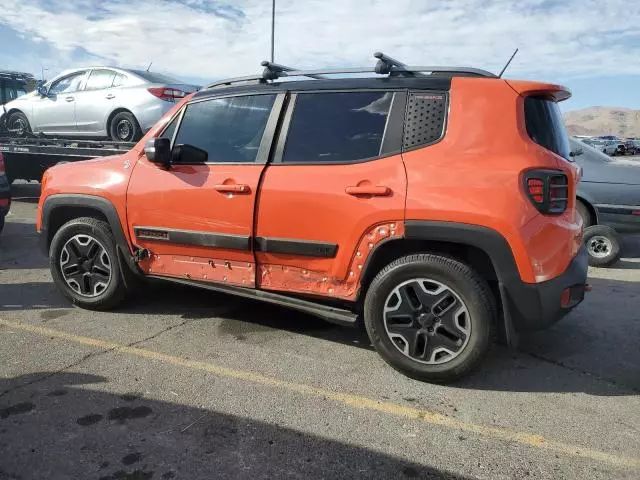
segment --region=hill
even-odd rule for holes
[[[568,130],[571,135],[616,135],[622,137],[640,137],[640,110],[612,107],[591,107],[583,109],[564,113],[564,119]]]

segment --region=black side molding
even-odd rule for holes
[[[288,254],[304,256],[327,258],[335,258],[338,248],[337,244],[315,241],[276,238],[256,237],[255,242],[257,251],[272,253]]]
[[[225,234],[206,232],[185,230],[157,227],[135,226],[134,231],[137,239],[141,239],[169,243],[187,245],[192,245],[237,250],[250,251],[250,240],[249,236]]]
[[[334,307],[311,301],[263,290],[253,289],[222,284],[217,284],[171,277],[152,275],[148,277],[172,282],[206,289],[214,291],[238,296],[278,305],[301,311],[321,318],[333,323],[345,326],[354,326],[357,321],[357,314],[345,309]]]

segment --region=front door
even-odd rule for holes
[[[73,135],[77,132],[75,123],[76,99],[76,92],[81,89],[86,73],[85,71],[73,73],[55,81],[49,88],[47,96],[43,97],[38,96],[34,100],[33,109],[34,125],[31,126],[34,131],[42,132],[46,134]]]
[[[292,95],[273,163],[269,165],[264,175],[258,205],[258,221],[255,234],[258,264],[258,287],[265,289],[327,296],[350,300],[356,297],[362,272],[370,251],[381,242],[402,235],[406,186],[406,176],[400,152],[406,93],[389,91],[298,93]]]
[[[140,264],[147,274],[199,281],[224,283],[238,286],[253,287],[255,283],[255,268],[252,244],[255,204],[259,181],[267,160],[274,130],[283,101],[283,95],[263,94],[259,95],[207,98],[189,103],[168,126],[162,136],[173,138],[172,144],[175,152],[177,146],[191,145],[207,152],[207,162],[196,164],[175,162],[166,170],[142,158],[136,164],[130,183],[127,196],[127,214],[130,234],[135,244],[150,251],[150,257]]]

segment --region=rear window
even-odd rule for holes
[[[544,97],[538,97],[532,96],[526,98],[524,107],[525,111],[525,119],[527,131],[529,135],[534,142],[568,160],[569,160],[570,149],[567,135],[563,120],[557,103]]]
[[[179,84],[182,82],[172,77],[165,75],[157,73],[147,71],[133,70],[129,70],[138,76],[151,83]]]

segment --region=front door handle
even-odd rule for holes
[[[249,193],[250,189],[248,185],[240,184],[219,184],[214,187],[216,191],[224,193]]]
[[[67,97],[64,99],[68,102],[70,102],[74,101],[74,97],[70,96],[71,97]]]
[[[349,186],[344,190],[347,194],[355,196],[387,196],[391,193],[391,189],[385,186]]]
[[[107,99],[111,99],[115,98],[115,95],[113,94],[108,94],[104,97]]]

